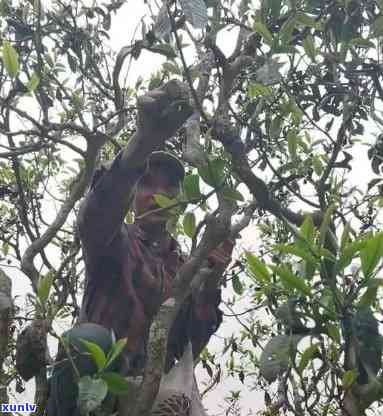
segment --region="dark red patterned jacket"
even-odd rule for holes
[[[96,176],[92,187],[81,208],[78,223],[86,268],[86,286],[79,321],[90,321],[113,329],[118,338],[127,337],[127,347],[124,355],[129,361],[127,373],[136,373],[141,371],[145,363],[145,355],[149,326],[161,303],[170,297],[172,280],[183,261],[177,241],[170,238],[168,244],[162,247],[153,247],[142,230],[135,224],[124,224],[124,218],[131,202],[135,185],[145,171],[125,169],[118,156],[110,169],[104,170]],[[189,335],[192,340],[194,354],[198,355],[220,323],[222,314],[218,308],[220,300],[220,290],[199,293],[198,299],[187,299],[175,321],[169,335],[167,365],[168,369],[175,357],[179,357]]]

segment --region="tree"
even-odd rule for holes
[[[145,1],[152,16],[140,22],[142,35],[115,55],[107,43],[114,15],[135,6],[130,2],[52,1],[48,7],[39,2],[2,0],[0,24],[2,43],[0,113],[1,152],[0,173],[2,266],[16,266],[29,278],[34,289],[32,318],[38,322],[39,336],[52,332],[51,323],[64,313],[78,314],[78,290],[82,282],[81,253],[74,223],[78,203],[91,182],[96,166],[116,154],[135,129],[135,96],[174,77],[188,83],[196,110],[193,118],[167,146],[184,160],[188,169],[182,201],[157,201],[167,209],[176,207],[172,231],[185,239],[192,253],[177,292],[180,299],[190,290],[190,279],[203,280],[204,254],[229,235],[234,237],[250,223],[257,225],[258,251],[243,253],[231,268],[222,284],[232,283],[233,296],[226,305],[235,312],[235,300],[247,295],[250,310],[235,317],[241,322],[241,335],[225,340],[225,352],[230,351],[227,371],[265,391],[265,415],[288,414],[365,416],[378,408],[383,396],[381,368],[382,338],[378,330],[383,242],[381,208],[383,203],[382,64],[383,6],[382,0],[264,0],[259,4],[245,0],[183,0]],[[166,61],[150,79],[138,81],[134,90],[123,85],[127,59],[139,60],[143,50],[166,57]],[[7,385],[18,376],[13,367],[15,345],[11,333],[4,331],[1,356],[11,358],[3,364],[2,382]],[[46,397],[46,373],[42,370],[37,377],[36,401],[42,414]],[[154,379],[143,384],[140,395],[158,386],[162,368],[151,354]],[[219,35],[236,36],[235,50],[228,56],[219,48]],[[172,314],[165,307],[152,327],[167,329]],[[202,356],[203,365],[211,372],[215,358],[207,352]],[[9,292],[4,297],[2,323],[9,319]],[[253,313],[267,311],[267,322]],[[153,329],[152,348],[158,343]],[[355,171],[365,171],[356,181]]]

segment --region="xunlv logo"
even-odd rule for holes
[[[6,412],[35,412],[36,410],[36,404],[31,404],[27,403],[23,404],[10,404],[2,403],[4,404],[0,404],[0,411],[1,413]]]

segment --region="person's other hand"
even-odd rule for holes
[[[208,261],[211,266],[220,265],[225,266],[229,264],[231,260],[231,257],[234,246],[234,242],[231,240],[227,239],[216,248],[210,252],[209,256],[208,257]]]
[[[186,84],[176,80],[172,80],[163,86],[150,91],[137,99],[138,115],[137,127],[141,135],[156,141],[160,144],[164,141],[171,137],[193,112],[189,91]]]

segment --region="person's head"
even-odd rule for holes
[[[184,169],[181,163],[177,158],[166,152],[158,151],[151,154],[148,159],[146,172],[141,178],[137,185],[134,201],[134,209],[136,217],[147,223],[165,223],[169,217],[169,210],[150,213],[159,208],[155,200],[154,195],[159,194],[164,195],[169,198],[175,198],[180,192],[182,183],[184,176]]]

